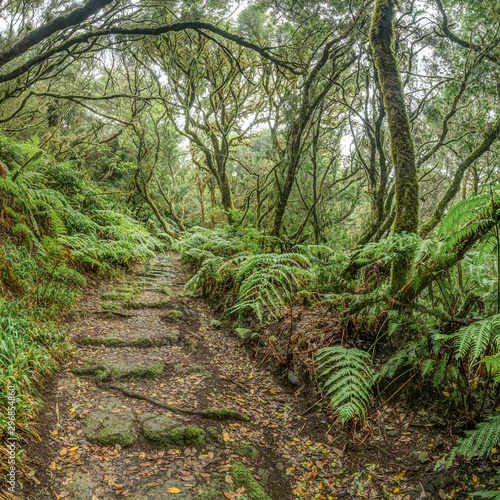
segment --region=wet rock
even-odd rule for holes
[[[389,429],[391,430],[387,430],[386,435],[392,437],[399,437],[400,433],[399,430],[395,429]]]

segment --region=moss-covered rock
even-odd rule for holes
[[[92,337],[86,337],[78,340],[77,339],[77,343],[81,345],[103,345],[107,347],[123,347],[128,346],[128,342],[125,341],[119,338],[113,337],[100,338]]]
[[[132,446],[135,442],[138,436],[134,429],[134,421],[130,418],[125,418],[119,415],[114,415],[108,419],[105,426],[100,431],[97,436],[97,440],[102,444],[106,446],[112,446],[118,444],[123,447]]]
[[[123,362],[115,362],[109,364],[109,368],[117,379],[149,379],[158,377],[163,371],[163,365],[159,363],[148,365],[134,365],[127,361]]]
[[[122,308],[120,304],[114,303],[102,303],[101,306],[102,310],[107,311],[111,311],[111,312],[115,311],[117,312],[121,311]]]
[[[124,304],[125,308],[134,310],[151,309],[158,309],[167,308],[168,298],[165,298],[159,301],[145,302],[141,302],[130,300]]]
[[[184,426],[174,419],[166,416],[160,416],[146,421],[143,425],[143,433],[146,438],[157,444],[164,446],[178,446],[203,444],[205,437],[205,433],[201,428],[194,426]]]
[[[122,446],[131,446],[137,438],[137,434],[135,431],[135,425],[136,417],[131,411],[120,408],[122,404],[121,400],[117,398],[105,398],[98,406],[98,408],[91,412],[87,418],[83,430],[86,437],[90,440],[96,440],[105,446],[119,444]]]
[[[253,445],[245,443],[239,442],[234,442],[231,446],[234,451],[239,455],[247,458],[254,459],[258,457],[258,451]]]
[[[251,472],[252,469],[245,467],[241,462],[236,462],[232,465],[230,474],[233,480],[238,487],[245,487],[245,494],[249,500],[272,500],[259,483],[253,476]]]
[[[130,342],[130,345],[134,347],[152,347],[157,345],[160,343],[154,339],[150,338],[152,337],[137,337]]]
[[[249,417],[235,410],[224,408],[212,408],[210,409],[204,410],[201,412],[204,417],[214,420],[235,419],[237,420],[250,421]]]
[[[208,427],[207,429],[207,433],[214,439],[220,443],[224,443],[223,437],[220,431],[218,430],[214,427]]]
[[[182,312],[178,310],[169,310],[162,318],[168,321],[181,321],[185,318]]]

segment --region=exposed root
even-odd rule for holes
[[[195,410],[184,408],[174,405],[168,404],[140,393],[115,384],[104,384],[104,382],[112,380],[113,374],[111,370],[105,365],[97,365],[92,367],[74,368],[70,371],[76,375],[94,375],[97,386],[102,389],[115,390],[121,392],[123,395],[134,399],[146,401],[152,404],[178,414],[185,414],[196,415],[213,420],[234,419],[236,420],[247,421],[251,420],[248,416],[240,412],[231,409],[223,408],[214,408],[203,410]]]

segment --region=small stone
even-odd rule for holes
[[[441,435],[437,435],[434,440],[434,446],[438,448],[443,446],[444,444],[444,440],[442,436]]]
[[[391,429],[386,432],[387,435],[391,437],[399,437],[400,433],[399,430],[395,429]]]
[[[299,378],[293,372],[289,372],[288,375],[288,379],[292,385],[299,385],[300,383]]]
[[[429,460],[429,456],[428,452],[421,451],[417,453],[417,458],[421,463],[425,463]]]

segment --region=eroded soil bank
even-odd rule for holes
[[[83,315],[71,325],[71,339],[76,346],[75,355],[52,380],[45,395],[47,405],[40,418],[39,433],[43,441],[30,444],[27,466],[31,471],[23,489],[17,492],[24,499],[110,500],[122,497],[137,500],[184,499],[216,499],[285,500],[291,498],[447,498],[465,498],[469,490],[482,481],[477,470],[474,483],[452,474],[434,474],[432,463],[446,444],[437,422],[429,422],[427,415],[391,407],[377,410],[367,427],[351,432],[331,426],[332,417],[315,411],[302,388],[274,375],[254,361],[238,337],[219,329],[209,308],[200,300],[183,296],[183,286],[188,277],[174,253],[155,259],[145,270],[129,275],[126,280],[86,297],[82,304]]]

